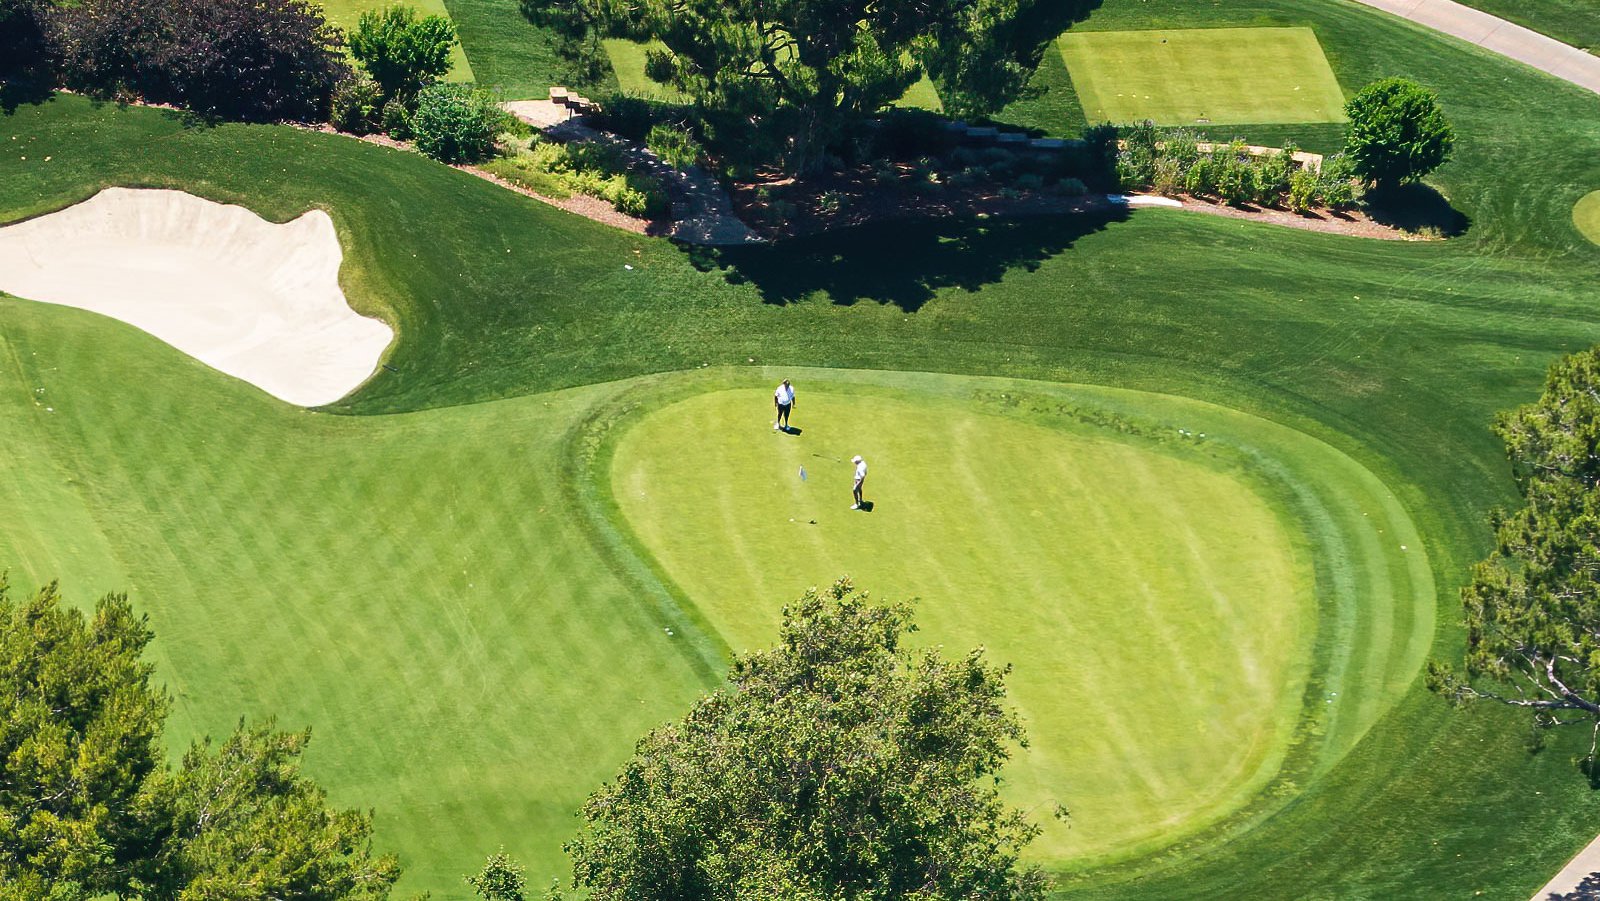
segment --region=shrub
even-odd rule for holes
[[[670,214],[670,200],[663,186],[653,177],[628,171],[626,160],[612,147],[595,142],[555,143],[535,138],[527,151],[508,158],[494,160],[487,165],[488,171],[541,193],[559,197],[580,193],[606,200],[618,211],[637,217],[655,219]]]
[[[350,36],[350,51],[381,88],[385,98],[401,98],[409,102],[422,88],[443,78],[451,68],[451,52],[457,41],[456,29],[449,19],[435,15],[420,18],[412,7],[396,5],[382,10],[369,10],[361,14],[356,28]]]
[[[1454,131],[1438,106],[1434,92],[1406,79],[1390,78],[1370,84],[1355,95],[1345,106],[1349,123],[1344,150],[1351,160],[1356,175],[1379,190],[1388,190],[1416,180],[1434,170],[1449,158],[1454,142]]]
[[[1289,208],[1294,212],[1303,213],[1319,203],[1320,191],[1320,179],[1317,173],[1308,169],[1298,169],[1292,173],[1287,194]]]
[[[1256,202],[1263,204],[1270,204],[1287,195],[1290,189],[1292,176],[1295,171],[1294,155],[1299,149],[1292,143],[1288,143],[1278,153],[1266,156],[1256,164]]]
[[[1354,162],[1345,154],[1338,154],[1325,159],[1318,179],[1318,194],[1321,204],[1331,209],[1342,210],[1354,205],[1358,198],[1355,181],[1356,176]]]
[[[67,83],[101,96],[134,93],[149,101],[173,103],[206,116],[253,121],[324,121],[334,87],[348,75],[338,31],[326,23],[320,7],[306,0],[209,0],[203,4],[181,0],[85,0],[62,11],[62,51]]]
[[[381,89],[372,79],[363,74],[354,74],[341,81],[332,94],[329,121],[337,130],[357,135],[365,135],[378,128],[384,108]]]
[[[818,210],[824,214],[835,215],[843,212],[849,208],[849,197],[837,191],[828,191],[821,194],[818,199]]]
[[[51,78],[55,52],[49,17],[55,5],[51,0],[0,0],[0,82],[16,79],[25,79],[47,81]]]
[[[944,154],[955,147],[957,142],[954,134],[946,130],[946,118],[928,111],[913,109],[896,109],[885,114],[880,120],[872,142],[872,155],[894,159],[906,159],[919,156]]]
[[[396,98],[390,100],[383,105],[380,117],[381,129],[392,138],[399,141],[410,141],[414,136],[411,124],[411,113],[404,101]]]
[[[1019,190],[1041,190],[1044,186],[1044,181],[1042,177],[1036,174],[1030,173],[1025,173],[1015,178],[1012,185]]]
[[[675,125],[659,124],[650,128],[645,145],[665,162],[676,169],[685,170],[695,166],[703,155],[702,148],[692,135],[685,128]]]
[[[615,134],[638,141],[646,139],[652,127],[666,118],[669,108],[662,103],[620,93],[613,93],[601,102],[597,122],[600,127]]]
[[[1087,193],[1088,189],[1085,183],[1080,179],[1073,177],[1069,177],[1061,180],[1055,186],[1056,191],[1066,196],[1081,196]]]
[[[477,162],[493,155],[495,140],[505,114],[494,104],[491,95],[468,84],[434,84],[423,89],[418,94],[415,112],[410,116],[410,126],[417,148],[427,155],[446,163]]]

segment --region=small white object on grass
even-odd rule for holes
[[[624,266],[625,270],[629,270],[629,271],[633,270],[634,267],[630,264],[625,264]]]

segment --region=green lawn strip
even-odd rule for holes
[[[864,587],[883,582],[922,596],[929,638],[949,647],[983,643],[1017,666],[1013,694],[1030,720],[1033,746],[1011,773],[1015,800],[1036,811],[1059,799],[1074,808],[1071,830],[1050,821],[1035,854],[1057,866],[1132,856],[1227,816],[1244,824],[1281,803],[1284,794],[1253,798],[1268,782],[1301,784],[1328,769],[1402,692],[1418,668],[1432,631],[1433,583],[1417,537],[1387,489],[1359,465],[1300,433],[1208,405],[1142,393],[932,376],[803,372],[805,434],[795,439],[771,433],[754,384],[676,402],[629,428],[612,463],[617,501],[664,571],[736,647],[758,645],[774,632],[783,583],[810,584],[847,569]],[[868,516],[841,510],[849,471],[813,453],[841,458],[861,449],[885,477],[868,477],[882,506]],[[1296,678],[1268,677],[1277,703],[1265,702],[1256,683],[1284,651],[1306,666]],[[1314,658],[1283,614],[1285,601],[1322,611],[1320,625],[1301,615],[1299,633],[1319,646]],[[1293,557],[1303,563],[1301,591],[1283,574],[1261,581],[1262,567]],[[707,515],[723,525],[712,538],[679,525]],[[1261,517],[1287,524],[1294,550],[1261,534],[1274,530]],[[1155,660],[1188,676],[1169,680],[1136,670]],[[674,435],[687,436],[696,448],[674,453]],[[1141,686],[1126,698],[1117,686]]]
[[[329,21],[349,34],[356,28],[362,13],[375,10],[380,10],[396,4],[396,0],[320,0]],[[452,69],[448,80],[465,82],[474,80],[474,72],[459,42],[452,52]],[[418,0],[411,2],[405,4],[413,7],[422,15],[438,15],[450,19],[450,15],[443,0]]]
[[[615,88],[615,80],[608,75],[597,85],[571,83],[569,67],[557,54],[557,38],[548,30],[530,23],[522,14],[518,0],[443,0],[456,24],[464,51],[480,84],[498,91],[507,99],[546,99],[551,85],[563,85],[600,94]]]
[[[7,517],[23,526],[0,531],[0,560],[17,561],[18,589],[51,575],[79,602],[111,587],[125,588],[156,629],[161,677],[178,701],[168,737],[175,750],[200,733],[221,734],[243,715],[316,730],[307,766],[338,803],[376,809],[378,847],[399,851],[408,870],[404,888],[462,897],[461,876],[503,844],[543,880],[564,870],[560,849],[581,800],[624,759],[639,734],[682,711],[707,678],[655,609],[636,601],[586,543],[561,471],[567,428],[611,389],[607,387],[398,417],[343,418],[294,410],[110,319],[7,299],[0,306],[7,359],[0,388],[7,424],[8,473],[0,489]],[[40,386],[55,412],[31,406]],[[64,490],[52,468],[80,482]],[[33,437],[11,446],[20,425]]]
[[[923,74],[921,78],[911,86],[895,105],[899,107],[921,109],[937,113],[943,113],[943,104],[936,87],[927,75]]]
[[[1163,125],[1325,122],[1342,121],[1344,95],[1310,28],[1221,28],[1114,32],[1098,31],[1068,31],[1057,42],[1089,120],[1128,123],[1150,120]]]
[[[1600,245],[1600,189],[1583,196],[1573,208],[1573,222],[1580,233],[1593,243]]]
[[[1570,45],[1593,52],[1600,50],[1600,3],[1595,0],[1459,0],[1467,5],[1547,35]]]

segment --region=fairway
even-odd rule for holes
[[[1573,210],[1573,221],[1580,233],[1593,243],[1600,245],[1600,189],[1586,195],[1578,201]]]
[[[803,587],[849,573],[861,587],[892,586],[896,596],[918,596],[923,639],[956,652],[980,644],[1015,669],[1010,682],[1033,741],[1011,772],[1014,799],[1025,809],[1072,808],[1071,829],[1050,820],[1035,852],[1055,862],[1121,854],[1176,838],[1236,810],[1280,772],[1288,746],[1314,720],[1337,756],[1411,677],[1423,649],[1391,624],[1427,614],[1433,590],[1423,556],[1375,543],[1347,559],[1383,601],[1323,592],[1333,608],[1360,604],[1384,628],[1341,635],[1339,653],[1363,657],[1363,673],[1345,673],[1329,683],[1344,723],[1325,702],[1301,717],[1318,625],[1314,553],[1411,527],[1397,511],[1386,511],[1360,477],[1341,480],[1335,505],[1361,501],[1372,515],[1328,531],[1301,524],[1293,493],[1329,489],[1268,483],[1240,463],[1245,444],[1260,454],[1272,431],[1266,424],[1167,398],[1125,397],[1146,415],[1173,416],[1193,429],[1151,424],[1140,440],[1082,424],[1086,401],[1111,421],[1130,424],[1088,393],[1072,394],[1074,414],[1061,415],[1061,394],[1047,399],[923,376],[921,393],[841,381],[841,375],[816,373],[797,408],[798,436],[773,432],[760,388],[705,393],[669,406],[630,426],[618,444],[611,474],[615,499],[645,549],[735,651],[760,647],[775,637],[781,605]],[[848,511],[851,455],[867,458],[869,512]],[[1290,467],[1341,472],[1328,449],[1301,440]]]
[[[1140,31],[1070,32],[1059,37],[1058,45],[1089,122],[1135,123],[1149,119],[1159,125],[1343,122],[1344,95],[1312,29],[1298,28],[1230,28]]]

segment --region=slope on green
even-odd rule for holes
[[[371,10],[379,10],[397,4],[399,0],[319,0],[330,22],[348,33],[356,28],[361,14]],[[452,69],[448,80],[465,82],[474,80],[474,72],[460,43],[452,50]],[[405,4],[413,7],[422,15],[438,15],[449,19],[450,15],[443,0],[406,0]]]
[[[1577,202],[1573,209],[1573,221],[1578,230],[1593,243],[1600,245],[1600,189],[1586,195]]]
[[[1057,866],[1163,845],[1239,809],[1282,773],[1289,745],[1299,743],[1295,777],[1333,762],[1400,695],[1419,667],[1431,629],[1434,586],[1411,523],[1371,475],[1319,442],[1248,416],[1170,397],[929,376],[863,376],[806,371],[796,437],[771,430],[763,385],[700,394],[629,421],[611,465],[613,496],[645,550],[734,650],[770,643],[793,585],[823,584],[838,574],[918,598],[923,640],[955,650],[981,645],[1014,669],[1009,684],[1033,742],[1009,771],[1013,801],[1036,812],[1064,802],[1073,811],[1071,825],[1050,821],[1032,853]],[[849,511],[850,457],[858,451],[869,461],[869,513]],[[1315,561],[1336,558],[1346,572],[1319,585]]]
[[[1071,31],[1058,38],[1058,45],[1088,118],[1096,122],[1130,123],[1150,120],[1162,125],[1342,122],[1344,96],[1313,30],[1302,28],[1232,28],[1135,31]]]

